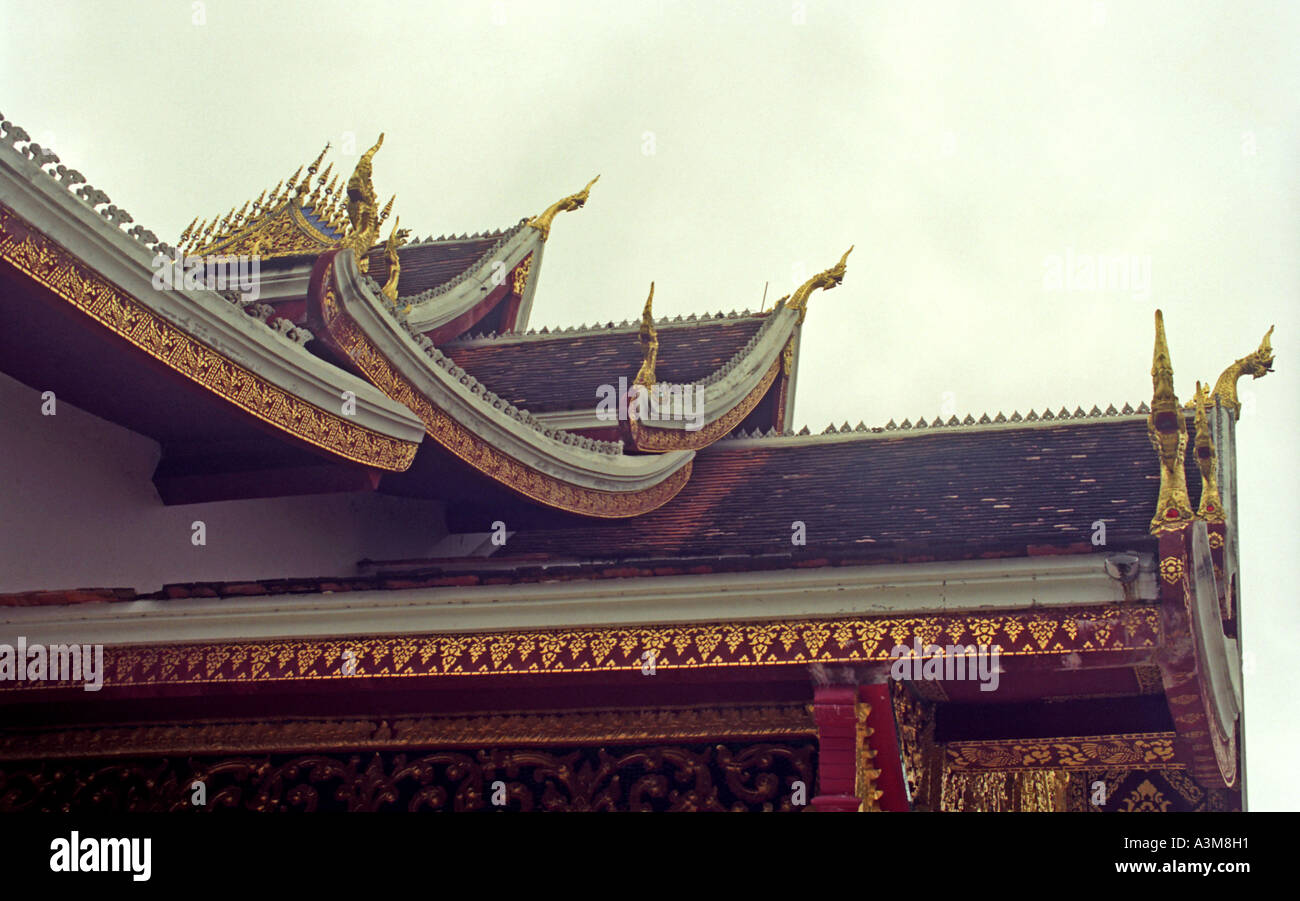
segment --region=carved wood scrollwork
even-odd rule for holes
[[[792,803],[795,782],[803,782],[810,797],[815,783],[815,742],[804,742],[615,748],[583,748],[559,752],[541,749],[307,754],[224,758],[162,758],[108,763],[93,760],[10,763],[0,773],[0,812],[173,812],[232,809],[260,812],[323,811],[764,811],[800,809]],[[200,807],[191,802],[196,781],[205,785],[206,804]]]

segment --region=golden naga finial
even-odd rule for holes
[[[1193,516],[1187,489],[1184,462],[1187,434],[1186,421],[1174,392],[1172,364],[1165,333],[1162,312],[1158,309],[1155,314],[1156,333],[1152,365],[1153,396],[1148,422],[1148,435],[1160,461],[1161,481],[1156,512],[1149,525],[1153,533],[1179,528],[1191,520]]]
[[[1210,400],[1207,388],[1198,381],[1195,399],[1196,409],[1195,420],[1196,434],[1194,448],[1197,465],[1201,475],[1201,495],[1197,516],[1209,522],[1221,523],[1225,521],[1222,502],[1217,482],[1216,453],[1208,422],[1207,408]]]
[[[656,381],[655,369],[657,360],[657,353],[659,344],[656,327],[652,311],[652,303],[655,283],[651,282],[650,289],[643,311],[639,335],[643,350],[643,362],[634,380],[633,385],[642,385],[648,388],[654,385]]]
[[[377,241],[381,222],[377,204],[377,195],[371,178],[373,157],[382,145],[385,136],[381,133],[375,145],[363,154],[347,184],[347,213],[350,226],[349,233],[344,237],[339,246],[353,251],[357,259],[358,268],[364,273],[369,268],[366,253]]]
[[[1271,372],[1274,358],[1271,342],[1271,335],[1275,327],[1270,326],[1256,351],[1248,356],[1239,359],[1225,369],[1216,382],[1212,395],[1221,404],[1233,413],[1235,419],[1239,419],[1241,406],[1238,397],[1236,385],[1241,376],[1248,374],[1257,379]]]
[[[799,314],[798,324],[802,324],[806,315],[808,301],[812,292],[819,288],[829,290],[839,285],[845,276],[847,258],[854,248],[855,244],[847,250],[836,265],[810,278],[791,295],[785,304],[787,309],[797,310]]]
[[[588,199],[590,190],[600,176],[596,175],[581,191],[566,197],[548,207],[543,213],[529,220],[526,224],[540,231],[543,242],[548,239],[552,222],[558,213],[564,211],[574,211],[583,207]]]
[[[389,269],[388,278],[382,289],[382,294],[391,301],[396,302],[398,294],[398,282],[401,269],[398,248],[402,246],[410,233],[409,229],[399,229],[400,216],[395,219],[393,228],[385,244],[384,253]]]

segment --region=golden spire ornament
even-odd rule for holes
[[[658,340],[656,326],[653,316],[652,305],[654,285],[652,281],[648,297],[644,305],[639,333],[639,337],[643,351],[643,361],[633,383],[635,385],[642,385],[648,388],[653,386],[656,381],[655,367],[657,362]]]
[[[1173,384],[1173,371],[1161,310],[1155,312],[1155,340],[1152,369],[1153,395],[1148,422],[1148,435],[1160,461],[1161,479],[1156,511],[1150,523],[1150,531],[1154,533],[1181,528],[1193,518],[1188,494],[1184,464],[1187,435],[1186,421],[1175,394]]]
[[[1217,482],[1216,453],[1208,421],[1207,409],[1210,399],[1207,389],[1198,381],[1195,398],[1196,411],[1195,418],[1196,433],[1194,449],[1197,465],[1201,475],[1201,494],[1197,516],[1209,522],[1221,523],[1225,521],[1222,502]]]

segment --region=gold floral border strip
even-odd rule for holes
[[[726,436],[758,405],[780,371],[781,361],[779,357],[772,364],[756,386],[734,407],[718,419],[695,431],[661,428],[644,424],[634,418],[630,423],[630,430],[638,451],[661,452],[676,450],[692,450],[702,448]],[[688,391],[691,385],[684,386]]]
[[[1175,760],[1174,732],[1159,732],[1155,733],[1133,733],[1098,736],[965,742],[959,741],[947,743],[947,763],[950,770],[993,770],[997,771],[1094,769],[1102,767],[1150,767],[1175,768],[1183,766]]]
[[[411,748],[470,748],[500,746],[565,746],[653,741],[692,741],[817,735],[815,723],[805,704],[590,710],[378,718],[296,718],[165,724],[104,725],[0,731],[0,760],[116,757],[138,755],[169,755],[287,753],[321,750],[381,750]]]
[[[103,678],[107,686],[243,683],[306,680],[345,680],[369,677],[445,677],[641,671],[652,662],[657,671],[840,662],[889,662],[895,645],[911,646],[916,638],[925,643],[999,646],[1007,657],[1153,649],[1162,641],[1159,607],[1134,605],[1050,612],[1031,611],[977,615],[941,614],[925,616],[725,623],[382,637],[295,639],[219,644],[106,646]],[[71,686],[65,682],[22,683],[0,682],[0,692]]]
[[[386,436],[303,400],[230,360],[154,312],[83,264],[77,257],[0,204],[0,259],[167,367],[261,421],[297,439],[351,461],[386,471],[403,471],[410,467],[419,444]]]
[[[660,507],[679,493],[689,480],[692,463],[688,462],[656,484],[637,491],[619,492],[588,488],[567,483],[527,466],[493,446],[434,404],[407,379],[342,308],[335,293],[332,259],[322,278],[320,313],[331,340],[344,355],[353,362],[367,379],[388,396],[411,409],[425,424],[426,432],[435,442],[472,467],[526,498],[566,511],[601,518],[622,518],[639,515]]]

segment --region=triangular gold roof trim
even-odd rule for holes
[[[350,206],[365,206],[375,192],[370,181],[370,162],[379,144],[364,154],[345,190],[339,189],[332,162],[317,175],[329,147],[329,143],[303,173],[303,166],[271,190],[221,217],[199,223],[196,218],[180,236],[179,246],[183,253],[197,255],[252,255],[267,258],[319,253],[346,244],[367,244],[358,251],[363,254],[377,238],[378,226],[386,218],[393,202],[381,213],[377,210],[352,210]],[[365,221],[369,227],[357,230],[352,219],[362,219],[367,211],[371,214]]]

